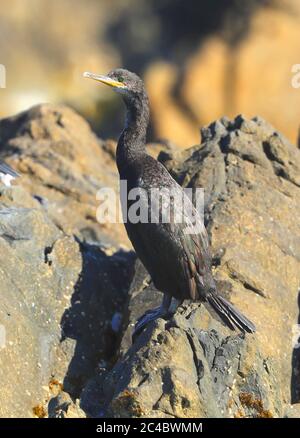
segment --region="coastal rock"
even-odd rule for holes
[[[183,303],[170,320],[159,319],[148,325],[132,345],[131,336],[135,321],[145,311],[160,304],[162,294],[155,289],[147,272],[130,249],[122,224],[100,225],[96,219],[96,191],[103,186],[118,187],[114,158],[114,145],[97,139],[83,119],[67,107],[43,105],[11,118],[0,121],[0,156],[23,174],[11,188],[0,186],[0,375],[1,381],[0,416],[17,417],[158,417],[162,418],[185,417],[296,417],[299,409],[300,394],[299,317],[300,225],[297,219],[300,215],[300,149],[291,144],[270,125],[258,117],[251,119],[239,116],[233,120],[222,118],[201,130],[201,144],[180,152],[166,144],[159,158],[179,183],[188,188],[205,187],[205,220],[212,246],[214,275],[220,291],[257,325],[256,335],[245,335],[231,331],[214,318],[201,303]],[[151,152],[156,154],[159,146],[154,145]]]
[[[60,394],[50,400],[48,408],[48,414],[49,418],[86,418],[85,413],[80,409],[79,404],[79,400],[77,399],[74,404],[69,394],[65,392],[61,392]]]
[[[117,190],[118,184],[117,171],[110,142],[105,142],[96,137],[85,120],[74,111],[66,106],[60,105],[42,104],[15,116],[0,121],[0,148],[1,156],[22,175],[20,182],[23,188],[38,200],[54,223],[67,234],[75,234],[80,240],[95,241],[117,245],[121,242],[129,246],[128,240],[122,224],[100,224],[96,218],[96,212],[99,202],[96,197],[98,190],[104,187],[108,187]]]
[[[112,167],[113,160],[102,147],[102,142],[95,137],[85,121],[69,108],[43,105],[11,118],[0,121],[0,146],[1,158],[8,162],[23,175],[10,187],[0,186],[0,377],[1,381],[0,408],[0,417],[45,417],[47,401],[64,389],[75,398],[99,365],[108,367],[113,360],[119,341],[122,313],[133,271],[134,253],[114,244],[117,234],[111,234],[109,229],[104,230],[95,218],[97,187],[116,184]],[[114,322],[120,318],[119,326]]]
[[[203,305],[184,303],[169,322],[161,319],[149,325],[130,348],[130,333],[135,320],[150,306],[158,305],[161,299],[160,294],[152,295],[153,289],[146,272],[139,265],[130,292],[128,326],[121,344],[121,356],[111,371],[98,372],[87,384],[81,396],[81,406],[90,416],[137,417],[273,417],[292,416],[291,403],[299,403],[299,354],[297,328],[299,321],[298,295],[300,264],[300,229],[299,220],[300,190],[298,178],[300,167],[300,151],[260,118],[249,119],[239,116],[232,121],[224,118],[202,129],[202,145],[174,155],[162,154],[161,159],[172,174],[184,187],[205,187],[205,215],[212,246],[214,275],[221,292],[257,325],[257,334],[245,336],[229,330],[211,316]]]

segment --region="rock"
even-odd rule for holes
[[[21,173],[20,185],[39,201],[55,224],[67,234],[75,234],[80,240],[99,241],[116,245],[122,242],[128,246],[128,240],[122,224],[99,224],[96,219],[96,210],[99,204],[96,198],[97,191],[104,187],[111,187],[117,190],[118,184],[117,171],[111,151],[112,146],[98,139],[91,130],[87,122],[72,110],[62,105],[43,104],[32,108],[28,111],[0,121],[0,149],[3,158]]]
[[[69,394],[65,392],[61,392],[58,396],[51,399],[48,406],[49,414],[49,418],[86,418],[85,414],[80,408],[78,398],[74,404]]]
[[[35,108],[13,118],[0,121],[0,155],[24,175],[10,188],[0,187],[0,373],[1,382],[0,416],[17,417],[154,417],[296,417],[300,400],[299,313],[300,230],[298,221],[300,200],[300,151],[262,119],[239,116],[232,120],[224,117],[201,130],[202,144],[181,152],[166,145],[159,158],[183,187],[205,187],[205,218],[212,245],[214,275],[220,290],[257,325],[257,334],[245,336],[224,326],[199,303],[184,303],[170,320],[159,319],[148,326],[132,345],[131,336],[134,323],[141,314],[160,303],[161,293],[155,290],[147,272],[131,251],[126,251],[120,243],[126,244],[122,225],[101,227],[95,219],[96,191],[105,185],[118,186],[114,166],[114,146],[97,139],[83,120],[68,108],[45,105]],[[158,153],[155,145],[151,153]],[[135,275],[132,281],[134,262]]]
[[[68,366],[68,370],[64,378],[64,389],[74,397],[78,397],[87,379],[94,375],[95,368],[109,368],[115,359],[116,350],[119,344],[121,333],[121,325],[123,321],[124,308],[127,301],[127,293],[133,273],[134,254],[121,251],[114,251],[112,255],[107,255],[97,246],[82,244],[81,249],[82,261],[80,278],[72,296],[70,307],[66,308],[61,320],[62,338],[67,340],[76,339],[76,348]],[[121,320],[119,327],[113,325],[114,315],[119,315]]]
[[[193,144],[199,139],[199,131],[198,124],[191,115],[191,112],[181,107],[180,100],[174,91],[180,82],[180,68],[173,64],[161,61],[151,63],[147,69],[144,78],[150,101],[153,127],[154,127],[157,137],[161,139],[171,139],[174,143],[182,148]]]
[[[199,139],[198,128],[225,114],[232,117],[241,110],[247,114],[261,114],[294,142],[296,138],[300,113],[300,91],[292,86],[292,66],[298,63],[300,33],[299,24],[300,8],[298,0],[251,0],[240,5],[233,1],[216,3],[192,0],[188,8],[183,8],[180,2],[166,2],[158,8],[147,0],[139,0],[139,7],[135,5],[136,0],[128,0],[124,6],[122,0],[116,0],[116,14],[112,14],[110,2],[102,2],[100,9],[96,1],[86,11],[86,1],[80,0],[70,15],[68,0],[62,0],[57,4],[53,2],[45,7],[36,7],[34,17],[29,9],[17,6],[12,10],[2,10],[0,26],[6,30],[5,38],[0,41],[1,62],[7,66],[7,88],[2,89],[0,115],[11,114],[32,102],[43,101],[59,101],[69,102],[92,120],[97,129],[115,137],[123,121],[121,106],[101,86],[97,89],[81,79],[82,70],[89,68],[100,73],[108,72],[113,66],[122,65],[129,66],[136,72],[144,72],[150,98],[155,136],[159,138],[167,138],[184,147],[197,143]]]
[[[42,386],[46,385],[53,372],[62,379],[66,371],[66,363],[56,363],[58,354],[55,350],[59,345],[61,332],[60,323],[63,309],[67,307],[80,273],[81,265],[81,257],[79,247],[72,237],[65,236],[40,209],[16,207],[0,207],[0,246],[1,284],[0,289],[1,301],[0,306],[1,322],[6,332],[6,341],[1,353],[1,377],[2,383],[0,416],[29,416],[38,396],[44,397]],[[17,384],[12,392],[12,382]]]
[[[239,111],[249,115],[259,113],[295,143],[298,135],[299,117],[298,113],[300,94],[292,81],[296,74],[296,69],[292,72],[299,49],[300,32],[299,27],[300,6],[298,0],[283,0],[279,8],[276,0],[270,0],[267,6],[261,2],[250,2],[238,9],[233,3],[217,11],[218,6],[194,4],[193,10],[199,9],[197,24],[198,28],[193,37],[193,43],[187,44],[190,49],[185,54],[184,59],[176,60],[176,54],[172,63],[160,62],[151,62],[146,69],[145,78],[150,98],[154,129],[157,136],[171,140],[183,148],[198,142],[198,128],[225,114],[233,118]],[[185,39],[193,33],[191,19],[185,21],[190,24],[184,33]],[[178,48],[176,41],[177,31],[170,40]],[[279,111],[279,108],[293,108],[293,111]],[[206,22],[201,26],[201,17]],[[166,15],[170,20],[170,9]],[[176,15],[181,17],[181,12],[177,11]],[[199,38],[198,42],[194,39],[197,34]],[[156,59],[164,59],[161,55]]]
[[[262,418],[292,416],[290,404],[299,401],[299,368],[300,360],[295,335],[299,314],[297,302],[300,266],[300,232],[299,221],[300,189],[297,177],[300,167],[300,151],[260,118],[248,119],[240,115],[233,121],[222,119],[202,129],[202,145],[174,155],[164,154],[165,165],[182,184],[189,187],[206,187],[206,217],[212,245],[214,273],[219,289],[228,295],[233,303],[256,324],[257,334],[245,336],[229,330],[211,316],[203,305],[184,303],[169,322],[161,319],[149,325],[130,348],[130,327],[126,330],[121,346],[121,356],[112,369],[97,371],[84,388],[81,397],[81,407],[89,416],[138,417],[257,417]],[[128,320],[129,326],[150,306],[157,305],[161,298],[158,292],[154,295],[147,273],[139,265],[131,287]]]
[[[91,410],[90,402],[93,398],[93,385],[105,395],[104,399],[98,399],[98,406],[106,406],[106,401],[110,400],[105,415],[117,417],[217,417],[236,416],[270,417],[280,415],[281,409],[281,400],[273,389],[276,385],[276,376],[266,370],[263,358],[255,345],[255,340],[245,339],[240,335],[220,334],[224,329],[216,323],[211,322],[208,329],[201,329],[203,322],[209,318],[208,314],[196,308],[183,307],[172,320],[167,322],[160,320],[147,328],[136,344],[114,368],[112,372],[90,383],[84,391],[81,400],[82,407],[91,415],[97,415],[96,410]]]
[[[237,38],[234,44],[229,44],[224,35],[213,33],[206,38],[202,42],[185,64],[185,76],[183,80],[180,95],[184,103],[196,119],[197,125],[203,125],[224,114],[232,117],[239,112],[247,114],[259,114],[269,121],[288,137],[291,141],[296,142],[299,123],[299,114],[297,110],[283,114],[277,108],[299,108],[300,93],[292,85],[292,67],[295,63],[295,52],[298,51],[300,32],[298,24],[300,13],[299,1],[291,0],[285,0],[278,9],[274,1],[273,6],[259,8],[252,14],[248,12],[244,16],[248,16],[250,23],[248,31],[245,26],[242,38]],[[228,31],[234,30],[239,19],[244,20],[241,16],[230,22]],[[157,112],[162,108],[158,107],[153,110]],[[173,139],[171,130],[168,138]],[[283,59],[279,64],[278,59]],[[268,29],[272,29],[271,35]]]
[[[76,399],[82,388],[100,364],[108,367],[114,359],[119,341],[121,327],[112,326],[112,320],[116,314],[122,315],[133,270],[134,254],[113,244],[118,233],[112,234],[97,223],[95,215],[97,189],[103,185],[116,185],[115,174],[109,164],[114,162],[101,147],[101,141],[94,136],[85,121],[68,108],[47,105],[34,108],[13,118],[0,121],[0,155],[23,174],[11,188],[0,187],[0,375],[1,382],[0,417],[43,417],[47,415],[46,405],[50,398],[59,394],[63,388]],[[76,416],[77,408],[72,405],[63,416]]]
[[[300,416],[300,403],[288,406],[287,407],[284,417],[287,418],[299,418]]]

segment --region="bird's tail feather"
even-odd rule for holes
[[[256,329],[255,325],[238,310],[230,303],[226,299],[219,295],[211,291],[207,296],[207,300],[210,305],[214,310],[227,325],[232,329],[236,327],[243,332],[254,333]]]

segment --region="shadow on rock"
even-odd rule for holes
[[[298,297],[298,304],[299,312],[297,324],[298,324],[297,328],[297,332],[295,338],[298,337],[298,338],[294,340],[295,344],[292,355],[292,365],[291,388],[291,402],[292,404],[300,402],[300,335],[299,331],[300,325],[300,290],[299,288]]]
[[[120,338],[124,307],[126,306],[127,294],[133,273],[133,266],[135,257],[132,252],[125,252],[120,250],[116,252],[106,250],[92,244],[80,243],[83,270],[77,283],[71,301],[71,306],[65,311],[61,321],[62,336],[61,343],[68,342],[69,338],[76,340],[76,346],[63,383],[64,389],[73,397],[78,397],[85,383],[95,371],[96,367],[105,368],[113,361]]]

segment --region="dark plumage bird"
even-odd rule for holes
[[[19,175],[16,171],[11,168],[10,166],[3,162],[0,162],[0,181],[4,183],[7,187],[11,186],[11,181],[18,177]]]
[[[159,308],[146,312],[138,321],[135,327],[135,336],[139,333],[149,321],[172,314],[184,299],[206,301],[231,329],[237,328],[244,332],[255,332],[255,325],[237,310],[232,304],[219,295],[211,271],[211,257],[209,247],[208,237],[201,217],[193,206],[191,200],[171,176],[162,164],[147,154],[146,149],[146,133],[149,120],[149,106],[147,94],[142,80],[135,74],[124,69],[115,69],[105,76],[85,72],[84,76],[95,80],[110,86],[122,96],[127,110],[125,126],[118,141],[117,152],[117,165],[121,180],[127,180],[128,190],[135,189],[141,190],[140,203],[150,215],[150,207],[148,201],[151,197],[151,190],[155,188],[168,190],[175,194],[170,201],[171,209],[171,220],[166,222],[158,221],[146,222],[140,221],[136,223],[128,220],[125,226],[129,237],[137,254],[148,271],[156,288],[164,293],[163,303]],[[174,215],[179,211],[185,218],[181,221],[175,220]],[[192,232],[186,232],[186,227],[193,224]],[[159,215],[164,211],[164,205],[160,204]],[[184,199],[184,203],[179,203],[179,198]],[[130,201],[127,208],[131,206]]]

